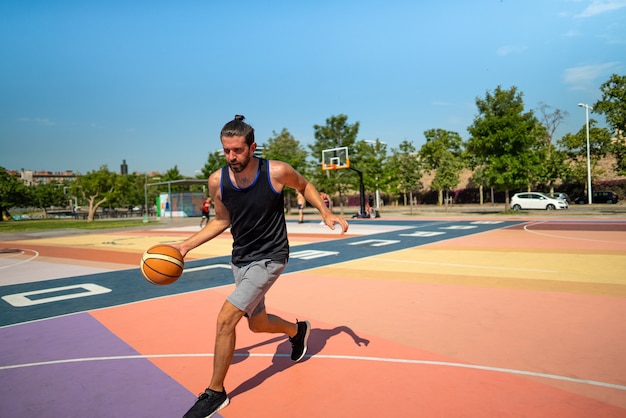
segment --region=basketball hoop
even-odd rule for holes
[[[321,165],[323,171],[330,171],[343,169],[350,168],[350,160],[348,154],[348,147],[337,147],[339,148],[334,148],[322,150],[322,156]]]

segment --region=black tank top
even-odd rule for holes
[[[234,239],[232,255],[232,263],[239,267],[254,261],[265,259],[282,262],[286,262],[289,254],[289,246],[284,214],[284,197],[282,191],[278,192],[271,186],[269,171],[269,162],[265,159],[258,159],[259,165],[258,171],[255,179],[249,187],[242,189],[238,188],[231,183],[228,166],[222,167],[221,178],[221,192],[222,200],[229,212],[231,221],[231,232]]]

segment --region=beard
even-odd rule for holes
[[[228,163],[231,170],[235,173],[239,173],[243,171],[246,168],[250,161],[250,157],[249,156],[244,159],[244,160],[240,161],[234,160],[236,161],[229,161]]]

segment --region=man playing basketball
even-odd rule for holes
[[[227,166],[211,174],[208,180],[210,194],[214,200],[214,217],[203,229],[176,246],[183,256],[191,250],[219,235],[230,226],[233,237],[232,266],[236,285],[235,289],[223,304],[217,319],[213,374],[209,385],[187,413],[186,418],[209,417],[228,405],[229,401],[224,386],[224,381],[234,353],[235,345],[235,326],[246,315],[250,330],[254,332],[283,333],[288,336],[292,345],[292,361],[300,361],[305,356],[310,328],[308,321],[293,323],[266,312],[264,301],[266,293],[285,268],[290,253],[284,214],[283,187],[290,187],[301,193],[309,203],[320,212],[325,223],[333,230],[338,223],[344,233],[348,230],[347,220],[334,214],[325,206],[314,186],[288,164],[280,161],[260,159],[253,156],[256,147],[253,128],[243,121],[245,117],[237,115],[235,119],[225,124],[220,135]]]

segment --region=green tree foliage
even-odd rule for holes
[[[351,163],[363,173],[363,181],[366,195],[373,195],[376,190],[388,190],[388,181],[385,175],[385,169],[388,160],[387,151],[387,145],[378,139],[374,141],[368,140],[361,140],[356,142],[354,146],[354,152],[351,158]],[[357,176],[352,176],[355,180],[353,186],[357,191],[359,186]]]
[[[338,194],[341,211],[343,211],[345,193],[350,189],[350,184],[354,184],[354,177],[356,173],[344,169],[329,171],[322,171],[321,166],[322,150],[348,146],[349,152],[353,151],[359,128],[359,121],[352,124],[347,123],[348,117],[341,114],[337,116],[332,116],[326,119],[326,125],[314,125],[314,134],[315,140],[314,144],[309,145],[314,161],[314,166],[311,171],[311,179],[320,191],[324,191],[330,196]]]
[[[201,179],[203,178],[208,179],[209,176],[214,172],[226,165],[226,161],[223,152],[218,150],[211,153],[209,153],[207,161],[202,169],[202,174],[197,175],[196,177]]]
[[[435,171],[435,175],[431,187],[438,192],[438,203],[440,206],[443,202],[443,192],[449,190],[456,188],[459,182],[459,177],[461,172],[465,166],[463,155],[463,141],[461,137],[458,133],[441,129],[431,129],[424,132],[426,141],[421,148],[418,154],[424,168],[430,172]]]
[[[16,207],[29,205],[30,201],[30,189],[22,183],[16,176],[9,174],[4,167],[0,167],[0,221],[13,219],[10,213],[10,209]]]
[[[353,124],[347,124],[348,116],[341,114],[337,116],[332,116],[326,119],[326,125],[313,125],[316,142],[310,147],[315,158],[321,158],[322,150],[327,149],[341,147],[352,147],[356,140],[360,124],[358,121]]]
[[[545,131],[531,111],[525,112],[522,96],[515,86],[508,90],[502,89],[499,85],[492,94],[489,90],[483,98],[477,98],[476,103],[479,113],[468,130],[471,136],[467,143],[467,151],[474,155],[474,159],[480,165],[484,165],[484,175],[489,186],[505,192],[505,209],[509,203],[509,191],[526,187],[534,181],[538,175],[537,171],[542,157],[539,151],[540,145],[540,138],[544,137]]]
[[[618,174],[622,176],[626,176],[626,137],[622,135],[622,136],[616,138],[615,142],[612,145],[612,152],[616,159],[615,168]]]
[[[162,176],[161,181],[169,181],[182,180],[185,178],[180,172],[176,164],[173,168],[167,170],[165,174],[163,175]]]
[[[88,222],[93,222],[95,218],[95,213],[100,206],[115,198],[116,187],[118,187],[118,182],[120,175],[114,172],[109,171],[107,166],[105,165],[98,170],[91,171],[84,175],[78,177],[71,187],[71,193],[77,196],[81,196],[83,201],[88,202]]]
[[[127,174],[125,175],[119,175],[117,179],[117,183],[115,188],[111,195],[108,203],[110,208],[131,208],[134,206],[139,204],[143,199],[143,188],[139,188],[138,185],[137,176],[133,174]]]
[[[161,176],[161,182],[173,181],[180,180],[184,180],[185,178],[180,172],[176,164],[174,167],[166,171],[166,173]],[[184,186],[174,184],[170,186],[172,192],[181,192],[186,190]],[[158,188],[163,191],[167,191],[167,186],[162,186]]]
[[[608,81],[601,85],[602,98],[593,105],[593,111],[604,115],[615,136],[615,142],[612,143],[611,152],[616,156],[616,169],[620,175],[626,175],[626,75],[622,76],[613,74]]]
[[[551,195],[554,191],[555,184],[559,180],[567,180],[571,175],[571,171],[569,166],[567,163],[567,153],[559,148],[553,147],[551,152],[547,153],[543,162],[539,168],[540,170],[538,174],[538,180],[545,184],[550,190]]]
[[[600,88],[602,95],[601,99],[596,102],[593,106],[594,112],[604,114],[607,122],[614,132],[618,132],[623,135],[626,131],[626,75],[620,76],[614,73],[608,81],[602,84]]]
[[[564,135],[558,143],[563,149],[568,158],[573,161],[571,172],[572,180],[582,183],[586,183],[586,170],[587,138],[586,127],[585,123],[577,133]],[[597,121],[593,119],[589,119],[589,134],[590,154],[592,173],[595,169],[600,159],[604,157],[612,150],[611,133],[608,129],[596,127]]]
[[[607,155],[611,148],[611,132],[605,128],[600,128],[596,126],[599,123],[593,119],[589,119],[589,132],[590,154],[592,160],[598,160]],[[584,124],[576,134],[567,134],[558,142],[565,150],[570,158],[582,157],[586,156],[586,125]]]
[[[305,149],[285,127],[280,133],[273,131],[273,137],[269,138],[267,145],[263,145],[263,157],[267,159],[283,161],[291,165],[297,171],[306,176],[307,174],[307,152]],[[288,206],[293,206],[291,202],[295,197],[295,191],[291,190],[285,190]]]
[[[540,142],[541,152],[544,155],[543,162],[538,168],[537,179],[548,186],[551,194],[553,193],[555,184],[559,179],[566,179],[569,175],[569,166],[565,163],[566,157],[566,153],[558,148],[554,140],[554,135],[560,124],[568,115],[568,112],[557,109],[552,110],[551,106],[541,103],[538,109],[540,117],[540,122],[545,129],[545,135],[542,142]]]
[[[413,191],[419,190],[421,186],[420,182],[422,174],[421,171],[421,166],[416,149],[412,142],[405,140],[400,144],[398,149],[392,148],[391,156],[389,160],[390,169],[388,171],[390,187],[395,188],[395,191],[401,193],[404,198],[404,204],[407,205],[407,193],[409,196],[409,202],[411,206],[411,213],[413,204]]]
[[[267,145],[264,145],[264,150],[263,152],[264,158],[282,161],[288,163],[297,171],[303,174],[306,174],[307,166],[307,152],[297,139],[284,127],[280,133],[273,132],[273,137],[269,138]]]
[[[47,214],[47,209],[53,206],[65,207],[70,206],[70,197],[65,193],[70,187],[63,184],[55,182],[50,182],[52,183],[40,184],[32,187],[31,200],[31,205],[41,209]]]

